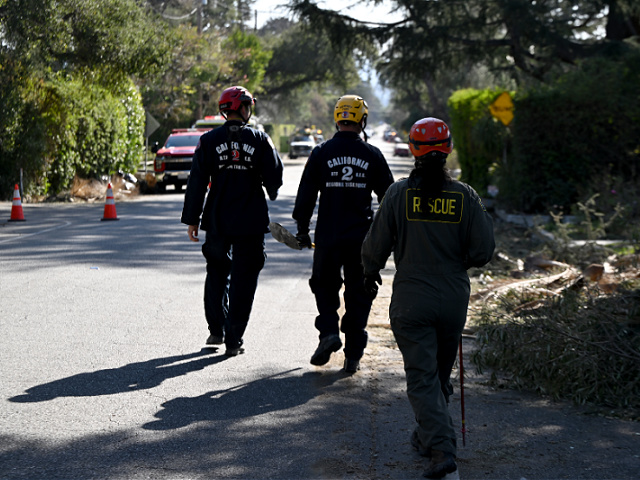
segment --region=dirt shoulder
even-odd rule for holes
[[[455,387],[450,409],[458,434],[458,476],[462,479],[524,479],[528,480],[573,479],[636,479],[640,470],[640,423],[611,418],[590,412],[588,407],[579,407],[567,402],[553,401],[533,393],[489,386],[490,372],[478,373],[469,357],[475,347],[473,334],[463,337],[464,403],[466,425],[465,442],[463,446],[461,427],[461,400],[458,370],[454,370],[452,381]],[[374,304],[369,322],[370,342],[362,373],[370,379],[374,400],[372,408],[377,419],[374,446],[376,460],[368,478],[420,478],[426,462],[411,449],[409,438],[413,425],[413,415],[406,396],[403,363],[389,327],[388,312],[393,270],[388,268],[383,271],[383,285]],[[458,478],[455,474],[446,478]]]

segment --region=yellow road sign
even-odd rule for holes
[[[510,95],[508,92],[502,92],[496,99],[489,107],[491,113],[494,117],[498,119],[506,126],[510,124],[514,117],[514,105]]]

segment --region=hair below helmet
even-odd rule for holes
[[[453,144],[450,131],[446,123],[439,119],[431,117],[427,117],[420,120],[414,123],[410,130],[409,137],[409,148],[414,157],[421,157],[432,152],[440,152],[446,155],[450,154],[453,148]]]
[[[222,93],[219,100],[219,109],[221,112],[231,110],[236,111],[240,109],[243,104],[246,105],[251,106],[255,104],[255,100],[249,91],[243,87],[239,86],[236,86],[225,89]]]
[[[334,114],[334,121],[337,123],[344,121],[354,122],[359,124],[362,120],[366,120],[368,113],[368,106],[365,100],[361,97],[354,95],[345,95],[340,98],[335,105]]]

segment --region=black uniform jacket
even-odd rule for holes
[[[238,141],[231,141],[228,132],[228,126],[242,126],[239,121],[227,121],[224,125],[202,135],[195,152],[186,191],[181,222],[188,225],[198,225],[202,214],[201,229],[215,234],[233,236],[267,233],[269,221],[268,210],[263,185],[273,201],[276,197],[278,189],[282,184],[283,164],[274,145],[267,133],[248,127],[242,127],[239,133]],[[212,186],[206,196],[210,181]]]
[[[377,194],[379,202],[393,181],[393,177],[385,158],[378,148],[367,143],[356,132],[337,132],[332,139],[322,143],[313,150],[307,162],[299,185],[293,216],[298,223],[299,231],[309,225],[320,191],[320,196],[314,241],[319,246],[334,246],[346,242],[362,242],[372,221],[372,191]]]
[[[468,268],[483,266],[491,260],[495,246],[492,220],[474,189],[465,183],[453,181],[447,185],[439,196],[423,202],[413,179],[402,179],[389,188],[383,202],[378,211],[362,248],[362,257],[365,273],[376,273],[384,267],[389,255],[393,251],[397,274],[401,277],[413,277],[423,275],[438,275],[465,272]]]

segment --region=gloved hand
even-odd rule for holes
[[[312,248],[312,242],[309,234],[307,233],[298,233],[295,238],[298,242],[298,244],[301,249],[304,248]]]
[[[276,190],[267,190],[268,195],[270,200],[274,202],[277,198],[278,194],[278,189],[274,189]]]
[[[377,297],[378,289],[378,284],[382,286],[382,280],[379,272],[375,272],[377,273],[365,274],[364,279],[364,288],[365,292],[373,298]]]

